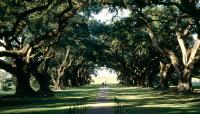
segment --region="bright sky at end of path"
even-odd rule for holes
[[[108,69],[104,68],[106,69],[99,70],[98,69],[97,74],[99,77],[110,76],[114,76],[112,77],[117,76],[115,72],[110,72]]]
[[[94,84],[101,84],[102,82],[113,83],[119,83],[118,79],[117,81],[117,76],[116,72],[112,71],[111,73],[107,68],[103,68],[102,66],[102,68],[97,70],[97,76],[92,76],[93,81],[94,79]]]

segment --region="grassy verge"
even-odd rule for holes
[[[52,97],[45,97],[37,98],[39,97],[33,98],[1,98],[0,101],[0,113],[3,114],[15,114],[19,113],[28,114],[63,114],[69,110],[69,105],[71,105],[77,99],[82,97],[86,97],[88,98],[88,102],[92,102],[96,97],[96,94],[100,85],[90,85],[86,86],[77,88],[66,88],[66,90],[60,91],[56,91],[56,96]],[[1,95],[5,95],[5,93],[1,93]]]
[[[151,91],[153,90],[147,88],[127,87],[116,85],[111,85],[110,88],[109,93],[111,98],[114,98],[115,95],[120,101],[124,107],[127,111],[127,113],[125,114],[200,114],[200,110],[199,105],[200,107],[200,95],[198,94],[191,94],[187,95],[172,93],[165,93],[158,91]]]

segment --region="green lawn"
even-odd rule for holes
[[[113,99],[115,95],[120,101],[126,110],[128,111],[127,114],[200,114],[200,94],[194,94],[186,95],[174,93],[165,93],[158,91],[151,91],[153,90],[147,88],[127,87],[112,85],[109,91],[111,99],[112,97]]]
[[[69,108],[69,105],[73,104],[78,98],[86,97],[88,98],[88,102],[90,102],[94,100],[96,96],[96,94],[100,85],[88,85],[90,86],[86,86],[78,88],[68,88],[65,90],[56,92],[56,96],[52,97],[30,98],[1,98],[0,101],[0,114],[11,114],[15,113],[15,114],[19,113],[28,114],[36,114],[34,113],[41,114],[65,114]],[[4,95],[8,93],[2,92],[1,93],[0,95]],[[12,92],[9,93],[10,95]]]
[[[159,91],[154,91],[150,89],[146,88],[131,87],[127,87],[115,84],[109,85],[109,94],[112,99],[116,96],[128,112],[125,114],[196,114],[200,114],[200,94],[190,94],[186,95],[174,93],[172,92],[168,93]],[[34,113],[41,114],[67,114],[68,109],[70,104],[74,103],[75,100],[82,97],[87,97],[89,102],[94,101],[99,90],[100,85],[96,85],[91,85],[78,88],[68,88],[65,90],[56,92],[56,96],[52,97],[30,98],[9,98],[5,99],[5,98],[0,99],[0,114],[13,114],[13,113],[17,114],[21,113],[26,114],[36,114]],[[0,96],[7,94],[12,94],[12,92],[6,93],[1,92]],[[199,87],[196,85],[197,89]]]

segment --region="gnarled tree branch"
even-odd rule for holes
[[[0,69],[3,69],[8,72],[12,74],[15,74],[16,73],[16,69],[12,66],[13,65],[6,62],[5,61],[0,59]]]

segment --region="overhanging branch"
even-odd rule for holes
[[[12,74],[15,74],[15,68],[10,64],[0,59],[0,69],[2,69]]]
[[[53,0],[48,0],[48,3],[46,5],[33,8],[22,13],[17,14],[17,18],[11,32],[10,31],[10,36],[14,35],[16,31],[18,26],[19,26],[21,21],[26,17],[31,14],[35,12],[45,10],[46,9],[52,4]]]
[[[23,56],[19,53],[21,52],[15,51],[0,51],[0,57],[16,57]]]

